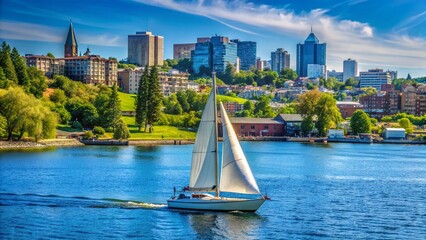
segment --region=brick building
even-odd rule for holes
[[[337,101],[337,107],[338,107],[343,118],[351,117],[354,112],[359,109],[362,109],[362,105],[358,102],[344,101]]]

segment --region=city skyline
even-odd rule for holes
[[[296,56],[296,45],[303,42],[312,27],[314,32],[321,41],[327,43],[327,69],[341,71],[343,61],[349,58],[357,60],[359,71],[365,71],[372,68],[379,68],[397,70],[400,77],[406,77],[409,72],[414,77],[426,76],[426,10],[426,2],[418,1],[374,1],[358,0],[338,1],[330,0],[319,3],[292,0],[284,3],[280,1],[256,1],[256,3],[245,1],[186,1],[180,2],[172,1],[103,1],[101,6],[94,1],[72,3],[60,2],[51,5],[49,1],[1,1],[0,40],[6,41],[19,50],[22,55],[27,53],[40,54],[54,53],[57,57],[62,57],[63,45],[69,25],[69,20],[72,19],[81,50],[90,47],[92,53],[107,57],[111,56],[120,59],[127,57],[127,36],[137,31],[151,31],[155,35],[164,36],[165,58],[173,58],[173,44],[195,42],[197,37],[210,37],[216,34],[235,39],[257,42],[257,56],[269,61],[271,52],[278,48],[285,48],[291,55]],[[295,57],[289,67],[296,69]],[[376,10],[380,8],[380,14],[368,14]]]

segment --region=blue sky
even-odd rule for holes
[[[63,47],[70,19],[72,19],[80,51],[84,52],[88,46],[92,53],[107,57],[112,56],[121,59],[127,57],[127,35],[147,30],[165,38],[165,58],[172,58],[173,44],[195,42],[197,37],[211,36],[215,34],[257,42],[257,56],[269,61],[270,52],[278,48],[284,48],[291,53],[291,67],[295,68],[296,52],[296,44],[304,41],[310,31],[311,25],[319,40],[327,43],[327,68],[342,71],[343,60],[349,58],[356,59],[359,63],[359,70],[364,71],[371,68],[398,70],[400,77],[405,77],[409,72],[413,77],[426,76],[426,0],[262,0],[258,1],[236,0],[133,0],[100,1],[88,0],[61,1],[49,0],[26,1],[20,0],[0,0],[0,40],[5,40],[22,53],[44,54],[51,52],[58,57],[63,57]]]

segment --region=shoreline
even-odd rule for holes
[[[164,139],[138,140],[123,140],[125,141],[107,139],[103,140],[84,140],[80,141],[76,139],[48,139],[44,140],[40,140],[37,144],[36,142],[23,140],[19,141],[8,141],[0,140],[0,151],[5,150],[36,149],[40,149],[60,147],[72,147],[92,145],[103,146],[148,146],[171,145],[185,145],[192,144],[196,141],[192,139],[181,139],[173,140],[169,139],[165,140]],[[328,139],[328,143],[339,143],[372,144],[392,144],[425,145],[426,141],[398,140],[384,140],[379,142],[361,141],[352,141],[332,139]],[[240,141],[256,141],[273,142],[277,141],[286,142],[292,142],[313,143],[314,138],[302,138],[280,137],[264,137],[262,138],[248,137],[239,138]],[[319,143],[320,141],[315,141],[315,143]],[[321,140],[325,138],[317,138]],[[324,145],[324,142],[320,142]]]

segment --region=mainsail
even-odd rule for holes
[[[222,154],[222,167],[220,183],[220,191],[249,194],[260,194],[258,187],[249,165],[240,145],[231,123],[221,102],[220,107],[221,111],[223,135]]]
[[[214,118],[216,105],[214,97],[214,90],[212,90],[210,94],[202,116],[193,150],[192,161],[189,186],[192,191],[208,191],[213,189],[216,184],[216,168],[215,155],[217,151],[216,149],[215,126],[216,123]]]

